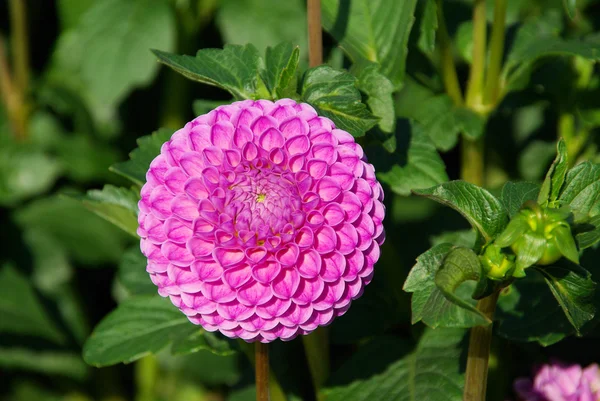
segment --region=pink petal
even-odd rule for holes
[[[163,255],[172,263],[179,266],[189,266],[192,261],[194,260],[194,256],[186,249],[185,245],[180,244],[176,244],[170,241],[167,241],[162,244],[161,249]]]
[[[298,259],[299,253],[299,247],[295,244],[290,244],[278,251],[276,255],[278,262],[284,267],[291,266],[295,265],[295,264]]]
[[[315,159],[322,160],[326,162],[329,165],[333,164],[337,158],[337,152],[333,145],[322,143],[324,144],[317,144],[313,145],[312,150],[313,155]]]
[[[316,231],[315,232],[315,248],[319,253],[324,254],[328,253],[336,249],[337,245],[337,237],[334,230],[329,226],[323,226]]]
[[[359,240],[359,236],[356,229],[352,224],[348,223],[343,223],[341,227],[337,229],[338,245],[337,250],[341,253],[346,255],[354,251],[357,246]]]
[[[214,282],[207,282],[203,283],[202,293],[206,297],[211,300],[215,302],[221,303],[233,301],[236,297],[236,292],[227,285],[220,281],[216,281]]]
[[[198,202],[190,198],[187,195],[183,194],[174,198],[171,202],[170,207],[173,214],[185,220],[190,221],[194,220],[198,215]]]
[[[228,284],[232,288],[239,288],[250,280],[252,276],[252,270],[249,265],[245,264],[241,264],[243,265],[236,266],[229,269],[225,270],[222,276],[224,282]]]
[[[310,143],[309,138],[305,135],[297,135],[290,138],[286,140],[285,147],[290,155],[296,155],[305,154],[310,148]]]
[[[227,149],[231,146],[232,138],[233,140],[234,129],[233,125],[227,121],[221,121],[213,125],[211,129],[211,143],[216,147],[222,149]]]
[[[244,259],[245,255],[243,250],[236,248],[226,248],[218,247],[213,251],[213,255],[218,262],[224,267],[232,266],[240,262]]]
[[[306,164],[307,171],[310,175],[312,177],[317,180],[323,178],[327,172],[328,166],[326,162],[322,160],[318,159],[310,159]]]
[[[251,306],[261,305],[264,304],[272,298],[273,298],[273,294],[271,289],[268,285],[258,282],[254,281],[250,281],[245,285],[238,289],[237,297],[240,302],[246,305]]]
[[[173,196],[164,186],[160,186],[151,191],[149,200],[150,202],[151,212],[157,217],[161,219],[165,219],[170,216],[171,206],[171,201],[173,200]]]
[[[187,244],[187,248],[195,258],[201,258],[206,256],[211,255],[215,247],[213,241],[208,240],[198,237],[193,237],[188,240]]]
[[[300,277],[297,271],[293,269],[283,269],[277,277],[272,283],[273,293],[278,297],[284,299],[290,299],[297,289],[300,281]]]
[[[211,282],[220,279],[224,271],[222,267],[211,259],[212,260],[197,260],[193,262],[190,266],[191,271],[195,273],[201,281],[206,282]]]
[[[253,134],[251,130],[246,126],[241,126],[236,129],[233,137],[233,141],[237,148],[243,148],[246,143],[251,142],[252,142],[253,138]]]
[[[181,299],[183,304],[197,313],[204,314],[208,314],[213,313],[216,309],[216,303],[203,296],[201,292],[193,293],[187,293],[185,292],[181,294]]]
[[[322,258],[315,250],[311,249],[311,250],[305,252],[301,252],[298,259],[297,264],[297,268],[300,275],[305,278],[313,278],[317,277],[321,269],[322,263]]]
[[[283,146],[285,141],[283,136],[279,130],[275,128],[268,128],[264,133],[260,135],[259,140],[259,144],[264,150],[269,151],[274,148],[279,148]]]
[[[280,130],[286,138],[297,136],[302,136],[306,137],[309,130],[309,126],[307,122],[302,119],[298,117],[293,117],[283,122],[280,126]]]
[[[333,282],[337,280],[342,277],[346,269],[346,259],[341,253],[337,252],[332,252],[326,255],[322,256],[322,269],[320,273],[320,277],[326,282]]]
[[[314,302],[322,293],[325,287],[324,281],[318,277],[310,279],[303,278],[300,282],[300,284],[296,292],[293,297],[293,301],[297,304],[306,304]]]
[[[255,121],[251,127],[252,132],[257,136],[259,136],[269,129],[278,127],[278,123],[276,119],[272,117],[268,116],[261,116]]]
[[[191,177],[198,177],[202,175],[202,170],[204,169],[205,165],[204,161],[200,153],[196,152],[187,152],[182,155],[180,162],[181,166],[187,175]]]
[[[287,327],[296,327],[304,323],[311,317],[313,310],[310,304],[306,305],[302,305],[292,304],[292,306],[284,313],[280,316],[279,321],[281,324]]]
[[[278,276],[281,270],[281,267],[279,263],[274,261],[264,261],[259,264],[253,267],[253,276],[257,281],[262,283],[269,284]]]
[[[181,168],[176,167],[172,167],[166,172],[165,177],[165,186],[175,195],[180,193],[184,191],[184,185],[188,177],[186,175]]]
[[[223,303],[217,305],[217,313],[226,319],[234,321],[240,321],[248,318],[252,316],[255,310],[246,306],[235,301],[231,302]]]
[[[260,317],[264,319],[272,319],[279,316],[284,313],[290,307],[292,303],[290,299],[281,299],[276,297],[272,297],[269,301],[264,304],[260,305],[256,307],[256,314]]]
[[[297,233],[295,238],[295,242],[299,248],[307,248],[312,246],[314,241],[314,236],[313,232],[310,228],[306,227],[302,227]]]
[[[332,178],[328,176],[321,179],[317,185],[317,192],[321,199],[326,202],[329,202],[335,199],[341,194],[342,190],[339,182]]]
[[[185,244],[192,235],[192,230],[190,227],[190,223],[184,223],[183,221],[173,217],[170,217],[165,221],[164,230],[166,233],[167,238],[176,243]]]

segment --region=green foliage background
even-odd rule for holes
[[[495,236],[524,200],[534,199],[556,152],[556,139],[564,137],[570,165],[592,178],[582,184],[567,173],[567,183],[597,194],[599,163],[600,83],[596,62],[600,57],[600,1],[581,0],[566,11],[560,0],[507,1],[505,54],[499,100],[483,111],[457,104],[445,88],[440,66],[441,26],[447,29],[461,87],[465,88],[472,59],[472,1],[444,0],[444,25],[435,0],[322,0],[326,66],[307,72],[306,9],[302,0],[27,0],[31,73],[27,90],[28,126],[23,139],[16,138],[5,105],[0,109],[0,399],[14,401],[44,400],[238,401],[253,400],[253,371],[242,346],[188,324],[186,318],[158,296],[146,274],[135,236],[138,193],[147,165],[170,134],[191,118],[233,98],[301,96],[358,138],[385,187],[387,237],[374,279],[361,299],[329,327],[331,374],[322,391],[327,400],[461,400],[465,351],[465,328],[485,321],[473,309],[471,281],[458,287],[452,295],[466,304],[461,308],[450,302],[432,279],[452,244],[472,248],[480,241],[459,213],[410,192],[460,178],[460,141],[484,138],[487,192],[466,188],[466,198],[453,200],[471,223],[484,220],[482,232]],[[595,312],[598,299],[585,296],[564,300],[576,314],[565,314],[544,280],[591,290],[598,279],[598,205],[586,197],[581,219],[595,228],[576,237],[580,248],[589,248],[580,261],[592,276],[539,268],[501,295],[492,352],[489,400],[515,398],[510,386],[515,377],[529,375],[531,365],[555,357],[584,364],[600,360]],[[300,338],[289,343],[272,344],[272,367],[290,400],[314,400],[315,395]],[[13,58],[8,0],[0,3],[0,32]],[[467,207],[475,198],[499,213],[492,220]],[[212,68],[211,60],[227,63],[230,76]],[[300,75],[276,74],[297,61]],[[488,28],[492,25],[494,1],[488,1]],[[159,60],[197,82],[193,82],[158,64]],[[565,189],[562,196],[574,205],[577,197]],[[264,65],[268,74],[257,76],[255,67]],[[508,180],[531,182],[504,186]],[[299,48],[276,46],[287,41]],[[85,342],[99,322],[92,341]],[[232,63],[232,54],[245,62]]]

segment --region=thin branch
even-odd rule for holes
[[[486,7],[485,0],[475,0],[473,12],[473,57],[467,90],[466,101],[466,105],[477,112],[483,105],[483,85],[486,54]]]
[[[441,60],[441,71],[447,93],[451,97],[455,104],[459,105],[463,103],[463,97],[458,79],[453,56],[451,41],[446,26],[443,11],[443,4],[442,0],[437,0],[437,12],[439,28],[438,29],[438,38]]]
[[[309,42],[308,41],[309,49],[309,67],[315,67],[323,63],[322,31],[321,22],[321,0],[308,0],[307,7],[307,18]]]
[[[260,342],[255,342],[255,370],[256,392],[256,401],[269,401],[269,362],[268,345]]]
[[[27,19],[26,0],[10,0],[11,36],[13,60],[13,71],[15,78],[16,85],[18,85],[20,93],[26,96],[28,89],[30,73],[29,66],[29,47],[28,40]]]
[[[14,83],[11,74],[4,42],[4,37],[0,36],[0,99],[4,105],[14,133],[17,139],[25,139],[27,131],[27,124],[25,110],[22,95]]]
[[[495,106],[499,96],[500,78],[500,74],[504,50],[504,46],[506,23],[506,9],[507,7],[506,0],[495,0],[494,7],[494,20],[492,28],[492,32],[490,42],[490,57],[486,80],[484,104],[488,105]]]

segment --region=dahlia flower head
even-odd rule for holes
[[[526,378],[521,378],[516,380],[514,386],[516,392],[522,401],[596,401],[600,400],[600,372],[597,364],[593,364],[584,369],[579,365],[567,365],[559,363],[552,363],[540,367],[537,371],[533,380]]]
[[[209,331],[219,331],[229,337],[253,341],[270,342],[276,339],[289,340],[300,334],[307,334],[344,314],[370,281],[385,235],[382,223],[385,212],[382,187],[376,179],[374,167],[368,163],[361,147],[349,133],[336,128],[332,121],[319,115],[310,105],[283,98],[275,102],[264,100],[245,100],[222,106],[194,119],[173,135],[150,165],[141,193],[138,234],[141,238],[141,250],[148,260],[147,269],[161,296],[167,297],[194,323]]]

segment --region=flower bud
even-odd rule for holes
[[[502,280],[510,278],[515,269],[515,256],[504,253],[500,247],[493,243],[486,247],[483,254],[479,256],[481,262],[486,274],[490,279],[497,280]]]
[[[543,208],[535,203],[528,203],[509,223],[506,228],[496,239],[494,244],[500,248],[511,247],[516,256],[516,268],[513,274],[514,277],[523,277],[525,268],[535,264],[540,265],[549,265],[554,263],[564,256],[569,260],[575,263],[579,263],[579,255],[569,224],[565,221],[569,218],[570,212],[568,208]]]

